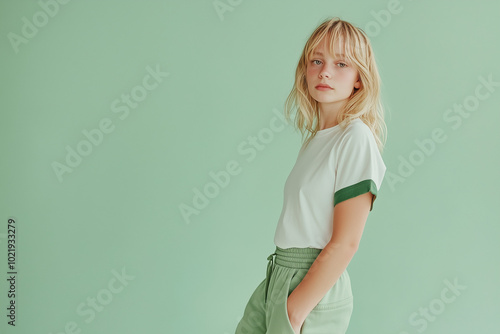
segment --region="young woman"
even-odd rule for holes
[[[362,30],[338,18],[332,18],[321,23],[308,39],[297,66],[294,86],[286,101],[285,114],[289,121],[292,105],[297,106],[296,125],[303,135],[307,131],[310,135],[302,144],[294,166],[285,183],[283,206],[274,237],[275,252],[268,257],[267,275],[251,296],[235,334],[344,334],[348,327],[353,309],[353,296],[347,267],[358,248],[366,221],[384,177],[386,168],[381,156],[384,144],[379,137],[386,129],[383,108],[380,102],[380,80],[373,52],[368,38]]]

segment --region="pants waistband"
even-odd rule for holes
[[[317,256],[321,253],[322,249],[312,248],[291,248],[283,249],[277,246],[276,247],[275,252],[268,256],[268,262],[266,274],[265,299],[267,303],[267,297],[269,285],[272,273],[274,269],[275,264],[286,267],[290,268],[299,269],[309,269],[315,260]],[[273,256],[275,256],[274,263],[273,260]]]
[[[291,248],[283,249],[279,247],[276,247],[275,254],[275,263],[282,266],[291,268],[300,269],[309,269],[312,264],[316,258],[320,253],[323,249],[311,248]]]

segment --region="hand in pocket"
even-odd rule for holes
[[[302,326],[304,321],[299,322],[301,323],[294,321],[296,320],[292,320],[290,309],[290,305],[288,302],[288,297],[286,302],[287,306],[287,308],[286,306],[287,312],[287,316],[291,326],[295,334],[300,334]]]

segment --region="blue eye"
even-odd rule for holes
[[[319,65],[320,64],[314,62],[318,62],[321,63],[321,61],[316,59],[311,61],[313,64]],[[339,67],[341,68],[343,68],[347,67],[347,64],[342,62],[337,63],[340,64],[344,65]]]

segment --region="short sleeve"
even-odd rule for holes
[[[350,127],[340,141],[338,148],[336,163],[336,168],[334,194],[334,206],[341,202],[365,193],[370,192],[374,195],[371,202],[370,211],[372,211],[374,202],[383,180],[386,168],[372,132],[365,123]]]

